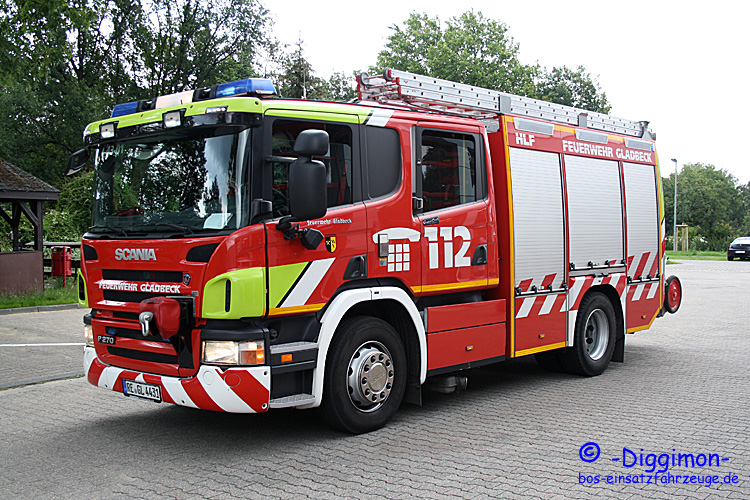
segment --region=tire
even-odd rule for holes
[[[734,259],[734,257],[730,256],[728,256],[727,259],[729,261],[733,261]]]
[[[339,326],[328,353],[324,378],[324,393],[321,407],[323,415],[329,425],[339,430],[356,434],[368,432],[381,428],[394,416],[402,401],[406,387],[407,375],[406,356],[402,340],[391,325],[380,319],[364,316],[345,319]]]
[[[607,296],[600,292],[590,292],[585,296],[580,305],[576,320],[574,336],[574,345],[560,353],[560,360],[565,371],[585,376],[596,376],[601,374],[607,367],[612,357],[616,342],[616,321],[614,308]]]
[[[682,289],[680,279],[676,276],[673,275],[666,278],[665,285],[664,308],[670,313],[674,314],[679,310],[682,298]]]
[[[537,353],[534,355],[537,363],[540,367],[548,371],[557,372],[563,372],[564,368],[561,361],[559,349]]]

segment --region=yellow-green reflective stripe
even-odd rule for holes
[[[282,301],[307,267],[310,262],[302,262],[300,263],[270,267],[269,270],[269,302],[270,308],[277,308]]]
[[[207,101],[203,101],[168,107],[106,119],[88,125],[87,130],[91,133],[98,133],[101,125],[110,122],[118,122],[117,128],[120,128],[151,123],[161,122],[163,118],[163,114],[170,111],[184,109],[185,111],[185,116],[192,116],[205,114],[207,108],[214,107],[227,107],[227,112],[241,112],[262,113],[262,106],[260,100],[256,98],[248,98],[228,97]]]
[[[260,267],[231,271],[220,275],[208,281],[204,287],[202,316],[206,318],[219,319],[237,319],[245,317],[262,317],[265,313],[265,267]],[[226,312],[226,301],[227,281],[231,281],[230,290],[230,309]]]
[[[80,268],[79,268],[77,272],[78,301],[80,305],[84,307],[88,307],[88,297],[86,281],[84,277]],[[84,297],[85,298],[81,299],[80,294],[80,287],[82,283],[83,285]]]
[[[353,114],[347,114],[332,112],[328,112],[324,110],[301,110],[279,109],[269,109],[266,113],[266,115],[271,116],[301,119],[326,121],[330,121],[342,123],[347,123],[358,124],[360,121],[358,116]]]

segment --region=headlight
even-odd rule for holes
[[[202,362],[206,364],[229,365],[257,365],[264,364],[265,360],[264,341],[261,340],[257,341],[244,341],[240,342],[230,341],[203,341]]]
[[[94,347],[94,340],[93,329],[92,325],[90,325],[86,324],[85,326],[84,324],[84,331],[85,343],[87,347]]]

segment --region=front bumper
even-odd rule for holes
[[[161,386],[162,401],[178,405],[202,409],[235,413],[256,413],[265,412],[269,409],[270,390],[271,386],[270,367],[264,366],[222,369],[218,367],[203,365],[194,377],[184,378],[156,375],[109,366],[99,360],[93,347],[85,347],[84,352],[84,371],[88,380],[92,385],[122,393],[123,389],[122,380],[128,380]]]

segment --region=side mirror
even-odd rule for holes
[[[82,149],[77,151],[71,155],[68,161],[64,176],[71,176],[81,171],[85,166],[90,156],[90,153],[88,149]]]
[[[325,216],[327,209],[327,191],[326,168],[322,162],[310,159],[312,155],[321,156],[328,152],[329,140],[327,132],[320,130],[307,130],[300,133],[294,145],[294,151],[300,155],[290,166],[289,171],[288,189],[290,210],[292,216],[300,221],[316,219]]]

